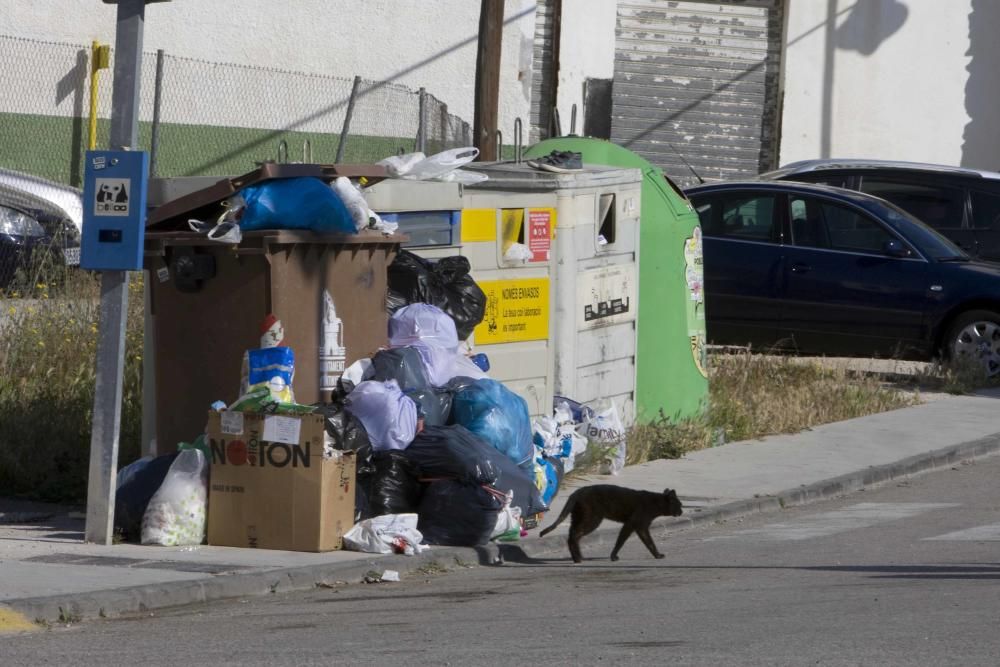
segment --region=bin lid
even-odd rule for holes
[[[642,180],[642,172],[633,168],[625,168],[596,164],[587,164],[586,159],[582,170],[569,173],[558,173],[543,171],[530,167],[524,162],[519,163],[511,162],[471,163],[463,168],[486,174],[490,180],[464,187],[474,190],[513,190],[544,191],[637,184]]]
[[[377,213],[390,212],[459,210],[462,208],[462,186],[456,182],[421,181],[398,179],[385,179],[365,189],[363,194],[370,208]]]
[[[311,164],[266,162],[256,169],[240,176],[217,178],[214,183],[206,184],[204,177],[173,179],[150,179],[150,190],[158,196],[169,195],[175,197],[165,201],[153,200],[146,223],[147,230],[186,230],[188,218],[207,219],[222,214],[221,203],[246,186],[271,179],[313,176],[329,182],[340,176],[351,178],[365,178],[368,182],[373,183],[388,177],[384,166],[371,164],[352,165],[348,164]]]
[[[265,252],[269,246],[307,244],[351,246],[366,245],[385,245],[398,246],[409,241],[409,235],[398,233],[389,235],[373,230],[364,230],[356,234],[320,234],[305,230],[262,230],[243,232],[241,242],[236,245],[223,244],[209,239],[205,235],[190,231],[148,231],[145,235],[145,255],[161,255],[166,246],[203,246],[234,250],[238,252],[250,254]]]
[[[693,214],[693,210],[683,191],[666,176],[663,171],[635,152],[606,140],[589,137],[568,136],[551,138],[542,141],[527,149],[524,154],[525,158],[541,157],[555,150],[581,152],[585,166],[590,167],[590,163],[640,169],[643,174],[644,182],[654,188],[658,195],[653,201],[668,208],[675,215]]]

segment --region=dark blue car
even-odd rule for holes
[[[981,361],[992,376],[1000,371],[1000,264],[973,261],[953,243],[893,204],[872,196],[828,186],[787,182],[749,181],[696,186],[685,191],[699,214],[704,238],[704,265],[708,335],[711,343],[797,350],[802,353],[836,356],[887,357],[926,360],[941,354],[970,357]]]

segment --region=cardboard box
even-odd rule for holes
[[[344,452],[337,458],[323,459],[324,420],[321,415],[290,416],[232,412],[211,412],[209,416],[208,441],[211,453],[211,471],[208,508],[208,541],[210,545],[317,552],[342,549],[342,535],[353,526],[355,490],[355,460],[353,452]]]

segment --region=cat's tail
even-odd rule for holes
[[[575,498],[571,495],[563,509],[554,523],[539,532],[539,538],[550,532],[558,526],[571,512],[575,503]]]

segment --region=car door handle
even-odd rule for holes
[[[791,272],[801,274],[807,273],[811,270],[811,266],[804,264],[800,263],[796,263],[791,266]]]

